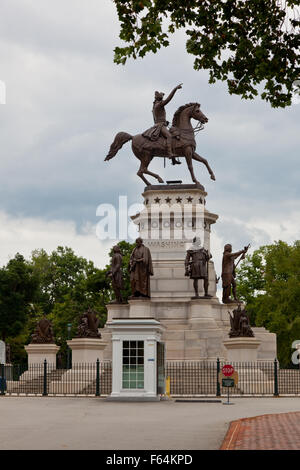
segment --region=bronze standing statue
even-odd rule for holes
[[[204,247],[201,247],[201,241],[199,237],[195,237],[193,240],[193,244],[189,250],[188,249],[185,261],[185,276],[188,276],[195,281],[194,282],[195,298],[210,298],[213,297],[208,294],[209,281],[208,278],[208,267],[209,259],[212,257]],[[200,297],[199,294],[198,280],[203,279],[205,297]]]
[[[244,247],[244,249],[234,253],[232,253],[232,244],[226,244],[224,248],[223,258],[222,263],[222,278],[223,296],[222,300],[225,304],[239,301],[237,297],[236,290],[236,282],[235,280],[236,274],[235,270],[237,265],[233,261],[241,255],[242,255],[240,260],[245,258],[245,254],[246,254],[250,246]],[[231,299],[231,295],[233,295],[234,300]]]
[[[153,113],[155,126],[138,135],[133,136],[125,132],[119,132],[115,137],[105,161],[111,160],[123,146],[123,145],[132,139],[132,150],[134,154],[141,162],[137,175],[143,180],[146,185],[151,185],[144,175],[147,174],[155,178],[161,183],[163,183],[162,177],[148,170],[148,166],[154,157],[168,158],[181,157],[185,158],[193,182],[200,185],[194,173],[193,164],[193,160],[203,163],[206,167],[212,179],[215,180],[215,176],[206,159],[195,152],[196,148],[195,133],[203,124],[208,122],[208,118],[201,112],[199,103],[193,102],[180,106],[173,116],[172,126],[168,131],[165,110],[165,105],[171,100],[175,93],[183,85],[179,85],[173,89],[167,99],[163,100],[163,94],[156,93],[153,109]],[[201,123],[199,128],[194,129],[191,122],[191,118]]]
[[[111,279],[112,283],[112,287],[114,291],[116,299],[113,303],[123,303],[123,300],[121,291],[124,287],[123,283],[122,268],[122,255],[120,251],[120,247],[117,245],[113,247],[113,252],[114,252],[111,263],[111,268],[108,274],[108,275]]]
[[[129,267],[130,271],[130,279],[131,285],[132,295],[131,299],[143,298],[150,298],[150,276],[153,275],[153,270],[151,254],[149,248],[145,247],[141,238],[136,239],[136,246],[133,250],[130,259],[130,263]]]

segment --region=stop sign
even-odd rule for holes
[[[232,375],[234,373],[234,369],[232,365],[228,364],[222,367],[222,371],[223,375],[228,377]]]

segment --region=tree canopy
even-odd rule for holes
[[[274,107],[284,107],[290,105],[296,81],[300,78],[300,29],[299,0],[184,0],[113,0],[116,6],[120,24],[120,38],[128,44],[124,47],[115,47],[114,61],[118,64],[125,64],[127,58],[143,57],[149,52],[155,53],[162,47],[167,47],[170,43],[170,35],[180,28],[184,28],[187,36],[186,47],[187,52],[195,57],[194,70],[209,69],[209,82],[213,84],[217,80],[227,81],[229,93],[238,95],[246,99],[253,99],[264,85],[260,96]]]
[[[9,336],[17,336],[22,330],[28,314],[38,286],[38,281],[29,265],[18,252],[15,257],[9,261],[7,265],[0,269],[0,334],[3,341]]]
[[[296,241],[293,245],[289,245],[281,240],[271,245],[264,246],[255,251],[252,255],[248,255],[238,271],[237,278],[239,297],[246,302],[252,325],[265,327],[272,332],[277,333],[278,358],[282,367],[291,365],[292,345],[293,341],[300,339],[300,241]]]

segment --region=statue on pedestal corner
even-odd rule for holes
[[[239,304],[237,308],[233,310],[232,315],[229,311],[230,319],[231,329],[228,336],[232,338],[237,337],[254,337],[253,329],[252,331],[249,319],[245,308],[241,309],[241,304]]]
[[[130,299],[150,298],[150,278],[153,274],[153,268],[151,254],[150,249],[144,246],[142,238],[136,238],[136,246],[133,250],[131,254],[129,267],[130,273],[130,278],[132,295]]]
[[[244,259],[247,252],[250,246],[244,247],[244,249],[237,252],[232,253],[232,244],[226,244],[224,248],[222,264],[222,284],[223,292],[222,301],[226,304],[240,301],[237,299],[236,288],[236,279],[235,281],[236,274],[235,270],[239,262]],[[242,255],[240,259],[235,266],[234,260],[240,256]],[[231,299],[232,294],[234,300]]]
[[[117,245],[113,247],[113,254],[111,262],[111,268],[108,275],[111,279],[113,289],[115,294],[116,300],[110,303],[123,303],[123,299],[121,291],[124,287],[122,272],[122,255],[120,249],[121,248]]]
[[[88,310],[81,315],[77,332],[76,338],[101,338],[101,334],[98,331],[100,321],[96,314],[97,313],[90,308],[88,308]]]
[[[39,321],[36,327],[34,332],[31,336],[31,343],[34,344],[50,344],[55,343],[53,331],[51,322],[45,317]]]
[[[195,281],[194,282],[195,299],[199,298],[211,298],[212,296],[208,294],[209,281],[208,276],[208,265],[209,261],[212,256],[204,247],[201,247],[201,240],[198,236],[193,239],[193,243],[191,247],[187,252],[185,263],[185,276],[188,276]],[[204,297],[199,297],[199,291],[198,280],[203,279],[204,290],[205,294]]]

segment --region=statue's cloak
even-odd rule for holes
[[[135,247],[131,255],[130,261],[131,269],[130,279],[131,283],[132,290],[133,296],[137,291],[144,296],[150,297],[150,275],[153,275],[153,269],[151,253],[149,249],[143,245],[139,247]],[[137,259],[142,259],[142,261],[138,262]]]

